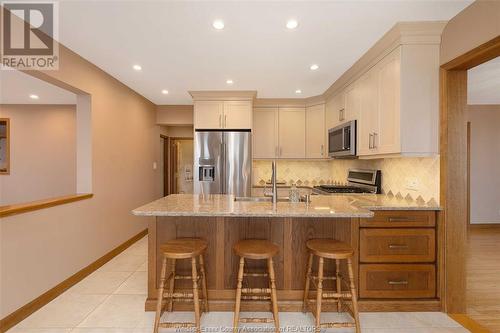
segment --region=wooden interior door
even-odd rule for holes
[[[171,194],[170,189],[170,182],[171,184],[170,177],[170,144],[171,140],[169,137],[165,136],[160,136],[163,140],[163,195],[166,196],[170,194]]]

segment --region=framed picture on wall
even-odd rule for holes
[[[0,174],[9,174],[10,170],[10,122],[8,118],[0,118]]]

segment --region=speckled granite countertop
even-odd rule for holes
[[[231,216],[254,217],[359,217],[369,218],[375,214],[371,210],[440,210],[438,206],[426,203],[420,203],[383,195],[358,195],[354,196],[348,195],[318,195],[312,196],[311,204],[301,203],[278,202],[277,209],[273,210],[271,202],[255,202],[235,201],[233,195],[210,195],[206,196],[187,194],[175,194],[160,199],[133,210],[133,214],[139,216]]]

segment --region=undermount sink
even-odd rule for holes
[[[235,199],[234,200],[238,202],[272,202],[272,197],[235,197]],[[289,201],[288,197],[282,197],[277,199],[278,202],[287,202]]]

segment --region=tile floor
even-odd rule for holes
[[[144,310],[144,302],[146,298],[146,283],[147,237],[139,241],[82,281],[7,332],[10,333],[151,333],[155,314]],[[426,313],[360,313],[361,323],[363,333],[455,333],[468,331],[443,313],[428,312]],[[298,333],[312,333],[313,319],[311,314],[283,312],[279,314],[283,332]],[[225,333],[232,324],[232,312],[212,312],[202,316],[203,331],[211,333]],[[175,316],[175,321],[192,320],[192,314],[187,312],[165,313],[165,320]],[[253,332],[268,332],[267,327],[248,324],[247,328],[254,327]],[[353,332],[352,329],[333,329],[328,331],[340,333]],[[334,313],[325,315],[325,320],[331,320],[330,316],[334,317],[340,315]],[[172,332],[176,330],[163,330]]]

